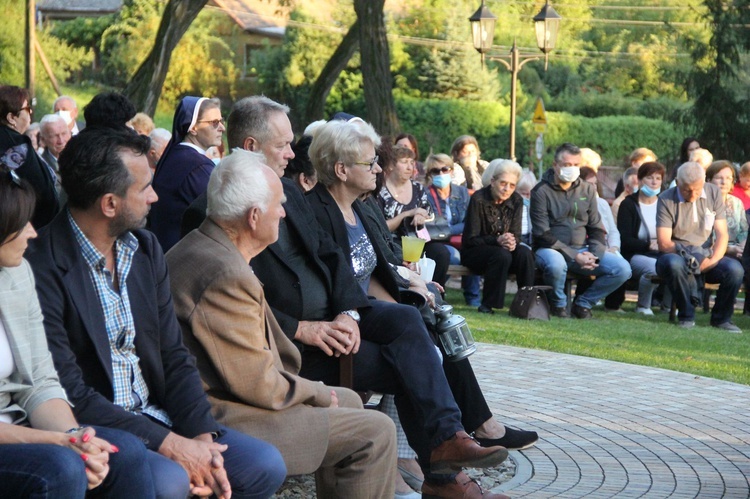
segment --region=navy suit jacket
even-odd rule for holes
[[[67,217],[67,210],[62,210],[32,243],[26,255],[34,271],[38,294],[44,317],[45,330],[55,365],[79,422],[116,428],[131,432],[142,439],[149,449],[157,450],[168,433],[168,429],[146,417],[128,412],[113,403],[112,368],[109,343],[103,314],[95,288]],[[133,231],[139,243],[127,281],[128,293],[136,331],[135,347],[142,373],[150,392],[149,401],[163,408],[173,421],[172,431],[190,439],[202,433],[219,432],[219,427],[211,415],[209,405],[193,358],[183,344],[181,332],[174,313],[166,264],[161,248],[153,234],[145,230]]]
[[[296,232],[304,246],[300,249],[308,259],[311,266],[321,279],[328,291],[330,320],[340,312],[369,306],[369,301],[354,277],[348,260],[336,243],[317,223],[309,205],[299,189],[291,180],[283,178],[282,182],[287,200],[284,205],[286,213],[286,222],[290,232]],[[264,286],[265,295],[277,320],[288,337],[293,338],[300,320],[307,320],[303,315],[303,296],[297,273],[287,264],[285,254],[277,241],[251,260],[251,266]],[[294,342],[301,348],[301,344]]]

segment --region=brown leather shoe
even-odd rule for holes
[[[435,499],[440,498],[463,499],[511,499],[506,495],[493,493],[489,491],[483,491],[477,482],[468,477],[465,473],[461,472],[456,477],[454,481],[446,484],[431,484],[427,479],[422,486],[422,499]]]
[[[464,467],[480,468],[493,467],[503,462],[509,456],[506,448],[500,446],[482,447],[464,431],[459,431],[449,439],[445,441],[432,451],[430,458],[430,465],[432,473],[451,473],[459,471]]]

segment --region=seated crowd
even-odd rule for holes
[[[637,312],[649,316],[658,280],[676,303],[680,327],[692,327],[704,282],[720,284],[710,325],[739,333],[731,318],[750,253],[744,251],[748,233],[745,199],[750,204],[750,163],[738,170],[726,160],[700,165],[706,156],[694,138],[684,145],[696,157],[676,167],[675,187],[665,189],[667,172],[648,148],[636,149],[613,208],[597,192],[599,155],[566,142],[556,149],[553,165],[539,179],[512,160],[483,161],[476,138],[461,135],[447,154],[431,154],[421,164],[414,136],[381,137],[366,121],[344,113],[310,126],[296,142],[286,106],[259,95],[237,100],[224,124],[219,100],[185,96],[175,111],[172,133],[159,129],[119,93],[98,94],[84,109],[85,125],[72,98],[60,97],[35,133],[29,133],[32,110],[28,91],[5,85],[0,90],[0,469],[2,495],[45,497],[270,497],[288,475],[315,473],[317,497],[420,497],[507,497],[483,489],[461,469],[497,466],[514,450],[535,445],[537,432],[509,428],[493,416],[469,360],[450,361],[435,336],[434,321],[411,304],[416,295],[428,311],[442,304],[450,264],[462,263],[474,274],[461,280],[466,302],[489,314],[505,306],[506,284],[512,273],[520,287],[546,283],[554,316],[590,319],[597,301],[619,310],[630,275],[638,282]],[[413,262],[404,262],[400,236],[423,235],[440,223],[445,229],[425,245],[425,255],[435,261],[434,275],[425,282]],[[364,410],[359,391],[384,393],[379,411]],[[573,304],[565,291],[569,272],[580,278]],[[350,386],[342,387],[344,358],[352,363]],[[224,131],[231,153],[219,161],[208,158],[213,150],[221,158]]]

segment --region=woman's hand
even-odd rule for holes
[[[428,220],[429,214],[426,209],[420,208],[415,208],[408,211],[412,212],[412,225],[419,226],[423,225]]]
[[[88,427],[71,434],[67,433],[63,434],[64,440],[62,444],[78,453],[85,463],[89,490],[93,489],[100,485],[107,475],[109,471],[108,461],[110,452],[117,452],[119,449],[102,439],[95,437],[95,429]]]
[[[649,246],[649,251],[658,252],[659,250],[658,244],[657,240],[653,239],[655,240],[651,240]]]
[[[515,250],[516,246],[516,239],[512,233],[505,233],[498,236],[497,241],[500,246],[511,252]]]

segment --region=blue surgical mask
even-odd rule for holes
[[[633,192],[635,193],[639,191],[639,186],[635,186]]]
[[[432,183],[435,187],[440,189],[449,186],[451,182],[451,174],[442,174],[440,175],[436,175],[432,177]]]
[[[660,191],[657,189],[653,189],[647,185],[643,185],[640,189],[641,193],[648,198],[658,195]]]

